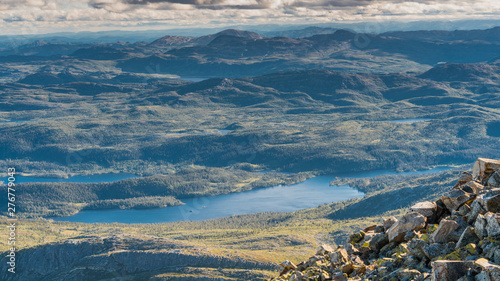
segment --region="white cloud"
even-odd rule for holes
[[[135,28],[141,25],[157,24],[163,28],[170,27],[207,27],[224,25],[278,23],[304,23],[346,21],[408,20],[465,19],[481,19],[488,18],[497,19],[500,14],[500,2],[487,0],[472,1],[442,0],[416,0],[412,1],[390,0],[257,0],[80,0],[73,1],[56,0],[1,0],[0,5],[0,25],[4,33],[34,33],[55,31],[96,30],[112,28]],[[376,31],[376,28],[368,28]]]

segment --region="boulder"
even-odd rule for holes
[[[500,172],[498,169],[496,172],[492,174],[488,181],[488,185],[492,187],[500,187]]]
[[[392,218],[385,219],[383,222],[383,226],[386,231],[393,225],[398,221],[395,217],[390,217]]]
[[[452,189],[442,195],[441,199],[447,208],[451,213],[451,211],[455,211],[463,204],[475,197],[475,195],[471,193],[467,192],[460,188],[456,188],[458,189]]]
[[[487,211],[495,213],[499,213],[500,211],[500,194],[489,196],[488,195],[487,193],[483,198],[482,196],[482,206],[484,206],[486,210]]]
[[[341,271],[343,273],[345,273],[349,275],[350,274],[354,271],[355,267],[354,267],[353,263],[347,263],[343,265],[342,264]]]
[[[324,244],[319,247],[318,248],[316,254],[317,255],[324,255],[332,252],[335,250],[332,247],[325,244]]]
[[[499,214],[489,212],[484,215],[487,225],[486,223],[486,231],[489,237],[490,236],[495,236],[500,234],[500,227],[499,222],[500,218]]]
[[[483,158],[478,158],[473,167],[472,175],[474,178],[478,178],[482,179],[485,174],[492,173],[499,169],[500,169],[500,161],[491,159]]]
[[[479,258],[481,259],[476,260],[473,265],[474,265],[475,271],[481,271],[480,275],[481,274],[480,278],[484,278],[478,280],[496,281],[500,280],[500,266],[497,265],[492,263],[488,260],[484,258]]]
[[[470,215],[467,219],[467,223],[472,224],[476,221],[477,216],[480,214],[484,214],[487,212],[484,208],[480,202],[480,201],[483,196],[479,196],[477,200],[474,201],[471,205],[471,210],[472,208]]]
[[[346,274],[342,273],[338,273],[332,277],[332,280],[335,281],[348,281],[348,278]]]
[[[463,172],[460,177],[459,179],[454,187],[455,188],[460,186],[464,184],[473,180],[473,175],[467,172]]]
[[[430,218],[434,216],[436,212],[437,208],[437,207],[436,203],[427,201],[423,202],[421,202],[414,205],[410,208],[411,211],[419,213],[428,218]]]
[[[460,218],[457,218],[453,220],[457,223],[459,227],[455,230],[450,233],[448,237],[449,240],[451,241],[458,242],[464,230],[468,227],[469,227],[469,223],[468,225],[464,220]]]
[[[387,244],[389,243],[389,241],[387,235],[382,233],[377,233],[369,242],[369,248],[373,250],[379,250]]]
[[[387,231],[389,242],[396,241],[402,241],[407,232],[414,230],[419,230],[425,227],[426,219],[427,218],[419,213],[413,212],[409,212],[403,216],[394,224],[390,227]]]
[[[288,260],[287,260],[279,264],[283,269],[279,276],[281,276],[285,274],[291,270],[295,270],[297,268],[294,263]]]
[[[367,233],[370,232],[375,232],[375,230],[377,226],[378,225],[372,225],[368,227],[367,226],[364,230],[363,228],[363,232]]]
[[[350,235],[349,239],[349,243],[354,244],[358,243],[362,241],[364,241],[363,240],[365,236],[365,232],[361,231],[357,233],[355,233]]]
[[[473,266],[473,263],[468,261],[454,261],[441,260],[432,262],[432,271],[431,280],[436,281],[455,281],[464,276],[467,275],[468,270]]]
[[[427,244],[426,242],[420,239],[413,239],[409,241],[407,245],[408,252],[412,255],[420,259],[422,259],[426,256],[423,249]]]
[[[423,251],[427,258],[432,260],[433,259],[443,254],[446,250],[446,248],[444,244],[438,243],[432,243],[434,244],[429,244],[424,246],[423,249]]]
[[[486,220],[483,215],[479,214],[476,219],[474,226],[474,230],[478,238],[482,240],[483,238],[487,236],[486,224]]]
[[[459,206],[458,213],[462,216],[464,216],[470,213],[471,211],[471,207],[467,204],[463,204],[460,208]]]
[[[336,251],[332,252],[329,254],[331,262],[334,264],[338,264],[347,262],[349,261],[349,257],[348,253],[345,249],[341,248]]]
[[[459,227],[458,223],[452,220],[448,220],[444,219],[439,223],[438,229],[432,234],[432,241],[435,243],[443,243],[447,241],[448,235]]]
[[[478,194],[484,189],[484,186],[482,184],[475,181],[471,181],[460,187],[462,188],[459,188],[468,193],[475,194],[477,195]]]
[[[465,229],[460,237],[459,241],[456,244],[456,250],[457,250],[471,243],[477,244],[480,240],[477,236],[475,232],[474,233],[474,228],[470,226]]]

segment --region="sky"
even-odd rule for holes
[[[173,28],[207,28],[237,25],[283,24],[345,23],[354,22],[373,22],[362,32],[377,32],[377,22],[388,21],[443,20],[467,20],[500,19],[500,0],[419,0],[411,1],[389,0],[77,0],[73,1],[61,0],[0,0],[0,34],[14,35],[35,34],[69,31],[136,30],[166,29]]]

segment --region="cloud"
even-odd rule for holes
[[[334,9],[349,7],[353,7],[368,6],[372,4],[386,2],[400,4],[409,2],[410,1],[396,0],[311,0],[91,0],[88,4],[95,8],[105,8],[110,5],[114,5],[118,3],[134,6],[145,6],[153,4],[175,4],[189,6],[195,9],[270,9],[283,8]],[[440,3],[449,2],[453,0],[414,0],[410,3]]]
[[[57,31],[100,30],[113,28],[120,29],[135,29],[142,26],[162,28],[203,27],[222,27],[230,25],[285,24],[303,24],[370,21],[375,22],[394,20],[419,20],[498,19],[500,14],[500,1],[480,0],[475,1],[457,0],[415,0],[411,1],[393,0],[72,0],[0,0],[0,32],[23,33],[35,33]]]

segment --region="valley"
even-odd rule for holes
[[[499,141],[500,133],[500,28],[477,31],[357,33],[349,30],[316,28],[279,33],[285,38],[232,29],[199,37],[168,35],[154,40],[134,42],[89,42],[41,41],[0,50],[0,172],[14,166],[18,172],[19,263],[32,264],[15,277],[0,275],[1,280],[29,280],[39,275],[48,280],[188,280],[263,280],[277,275],[277,263],[289,258],[296,262],[308,258],[322,243],[341,245],[351,233],[386,218],[402,214],[417,201],[438,199],[478,157],[500,159]],[[0,240],[1,251],[9,250],[6,241]],[[8,202],[0,200],[0,210],[6,210]],[[0,225],[8,225],[7,216],[0,217]],[[51,257],[38,264],[41,257]]]

